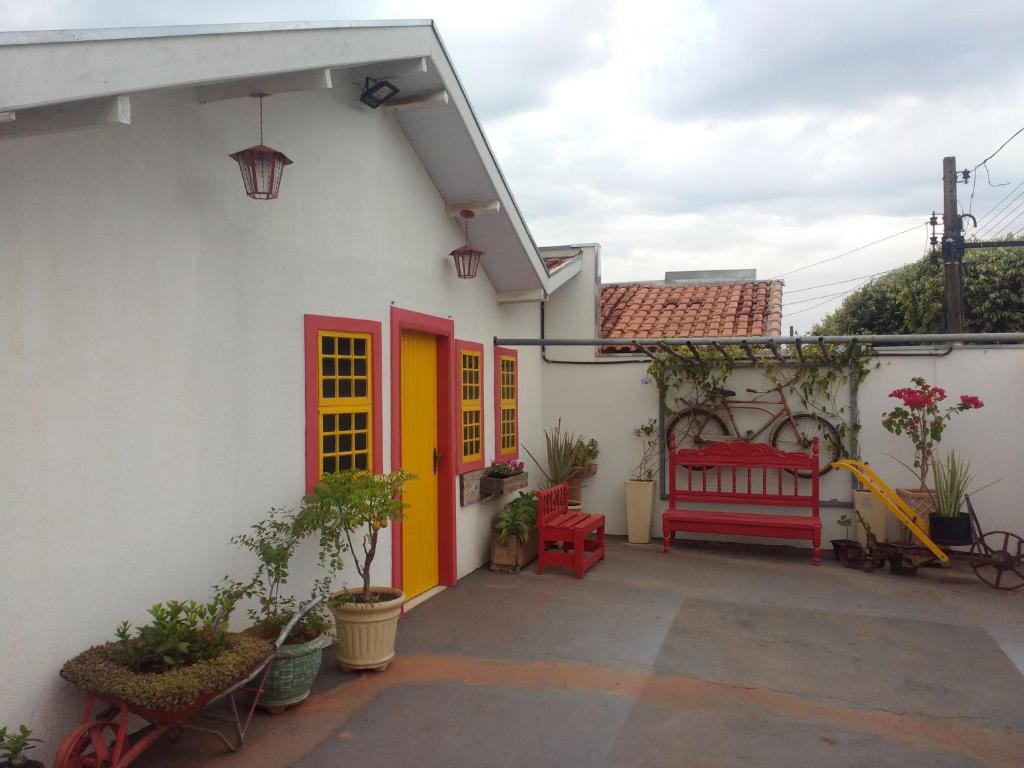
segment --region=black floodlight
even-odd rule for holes
[[[377,80],[367,77],[365,81],[365,85],[359,98],[361,102],[374,109],[384,104],[396,95],[400,90],[388,80]]]

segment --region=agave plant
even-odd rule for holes
[[[547,466],[546,470],[524,444],[524,449],[545,476],[549,484],[553,486],[568,481],[573,471],[573,467],[579,463],[579,458],[584,441],[581,436],[562,428],[561,419],[554,427],[545,430]]]
[[[951,451],[941,460],[933,462],[932,470],[934,478],[936,512],[942,517],[954,517],[959,514],[966,494],[972,479],[968,462],[957,455],[955,451]]]

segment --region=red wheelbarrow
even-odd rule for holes
[[[179,708],[154,710],[139,706],[104,693],[89,690],[81,723],[68,734],[59,747],[53,768],[124,768],[128,766],[165,734],[176,729],[189,729],[216,735],[233,753],[241,748],[272,665],[274,656],[300,621],[320,601],[312,601],[301,609],[282,630],[274,642],[271,652],[243,678],[225,690],[208,694],[188,705]],[[230,703],[230,716],[206,711],[212,704],[225,699]],[[138,730],[128,733],[129,718],[133,715],[145,720],[147,724]],[[237,698],[242,693],[251,694],[251,703],[240,708]],[[227,723],[232,727],[226,735],[224,726],[216,727],[216,723]],[[107,705],[94,714],[98,705]]]

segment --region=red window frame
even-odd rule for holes
[[[305,314],[304,319],[305,394],[305,413],[306,493],[310,492],[320,480],[319,419],[319,357],[318,332],[364,333],[371,337],[371,379],[370,393],[371,397],[372,467],[374,474],[383,472],[382,403],[382,328],[381,322],[341,317]]]
[[[495,448],[495,460],[501,461],[518,460],[520,453],[519,407],[519,386],[520,378],[519,371],[518,350],[496,346],[495,345],[493,359],[494,400]],[[516,443],[514,451],[502,452],[501,441],[501,366],[500,362],[502,357],[509,357],[515,360],[515,423]]]
[[[458,454],[457,469],[458,475],[483,468],[486,460],[486,433],[484,419],[484,378],[485,358],[484,347],[482,343],[462,340],[456,340],[456,364],[455,379],[457,383],[456,432],[457,438],[456,443]],[[463,415],[462,404],[462,352],[470,352],[475,353],[479,356],[480,364],[480,441],[481,449],[479,458],[468,462],[463,460],[462,446]]]

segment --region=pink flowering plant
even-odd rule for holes
[[[513,459],[507,460],[494,460],[486,473],[493,477],[503,477],[501,478],[511,477],[523,473],[525,466],[524,462]]]
[[[940,405],[947,397],[945,389],[928,384],[922,377],[915,377],[911,380],[916,386],[894,390],[889,396],[903,403],[883,414],[882,426],[888,431],[896,435],[906,434],[913,443],[915,451],[913,470],[918,477],[920,488],[925,489],[935,449],[941,439],[947,424],[955,413],[982,408],[984,404],[979,397],[972,395],[961,395],[958,402],[944,407]]]

